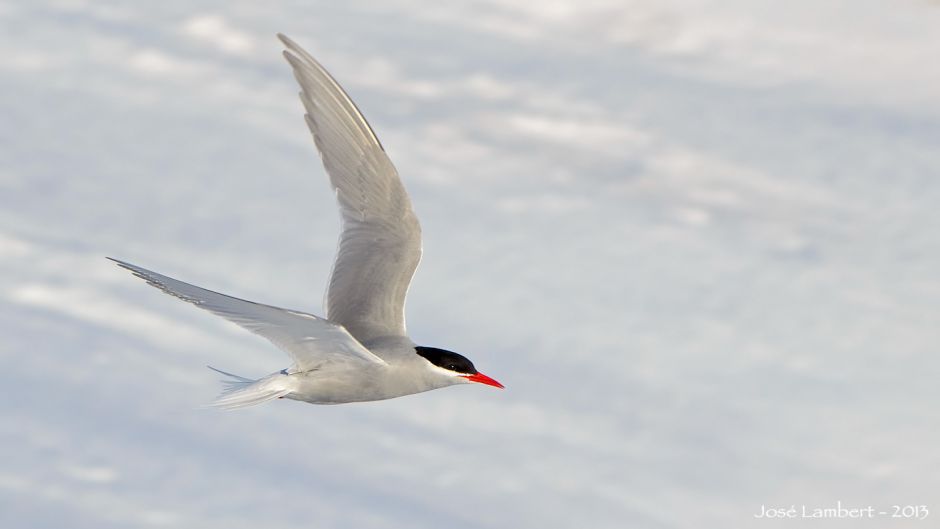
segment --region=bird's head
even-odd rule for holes
[[[445,376],[454,377],[453,383],[474,382],[501,388],[505,387],[494,379],[477,371],[472,362],[464,356],[454,352],[437,348],[420,346],[415,346],[416,353],[428,361],[431,369]]]

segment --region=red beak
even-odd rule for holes
[[[505,387],[500,383],[494,379],[488,376],[478,372],[478,373],[471,375],[464,376],[470,381],[492,386],[503,389]]]

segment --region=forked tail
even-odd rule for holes
[[[286,374],[279,372],[257,380],[250,379],[219,370],[207,365],[210,369],[231,378],[222,381],[225,386],[222,392],[208,407],[215,407],[223,409],[236,409],[255,405],[287,395],[292,391]]]

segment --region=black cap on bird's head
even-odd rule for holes
[[[495,380],[479,372],[470,360],[460,354],[446,350],[432,347],[416,346],[415,349],[418,355],[422,356],[432,364],[442,369],[453,372],[458,376],[465,378],[469,381],[476,382],[500,388],[505,387]]]

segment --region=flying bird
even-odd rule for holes
[[[388,399],[459,384],[478,383],[502,388],[502,384],[478,371],[470,360],[458,353],[435,347],[417,346],[406,334],[404,308],[406,294],[422,253],[421,230],[410,200],[396,170],[369,124],[341,86],[312,56],[285,35],[277,35],[287,49],[283,53],[301,89],[300,98],[305,109],[305,119],[337,197],[341,218],[341,235],[325,299],[325,318],[236,298],[189,284],[120,260],[111,259],[160,290],[231,321],[271,341],[291,356],[291,366],[256,380],[210,368],[228,377],[224,391],[211,405],[227,409],[242,408],[282,397],[316,404],[335,404]]]

